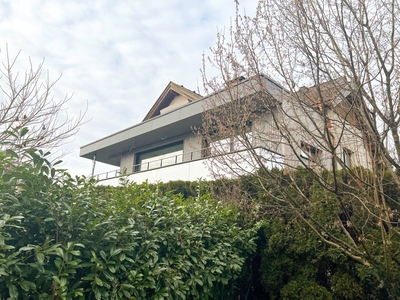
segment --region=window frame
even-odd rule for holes
[[[342,157],[343,165],[347,167],[347,168],[351,168],[352,166],[352,156],[353,152],[350,149],[346,148],[343,147]]]
[[[135,172],[146,171],[158,168],[183,162],[184,149],[183,140],[175,142],[143,151],[136,153],[135,158]],[[171,162],[171,159],[175,159],[175,162]]]
[[[319,163],[320,163],[321,159],[322,150],[319,149],[309,144],[302,142],[301,141],[300,148],[300,158],[305,159],[310,162]]]

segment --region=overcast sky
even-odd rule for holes
[[[44,57],[45,67],[53,78],[63,74],[54,91],[54,95],[74,94],[68,105],[68,114],[72,117],[76,116],[88,106],[86,117],[88,121],[70,143],[63,146],[64,150],[71,152],[63,158],[65,167],[74,175],[87,175],[91,173],[92,161],[79,157],[79,148],[82,146],[140,122],[169,82],[173,81],[195,91],[202,85],[200,69],[202,64],[202,53],[209,54],[209,48],[215,44],[217,29],[229,28],[230,20],[235,11],[234,0],[205,0],[201,1],[175,0],[32,0],[0,0],[0,37],[1,59],[4,59],[4,51],[6,43],[12,56],[22,49],[21,57],[31,57],[34,62],[40,62]],[[244,0],[240,2],[248,13],[255,10],[256,0]],[[96,173],[115,169],[115,167],[97,164]],[[17,66],[22,71],[29,66],[21,64]]]

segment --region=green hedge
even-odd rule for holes
[[[21,157],[15,153],[0,153],[0,299],[211,299],[228,297],[235,285],[235,280],[240,276],[247,257],[255,251],[255,235],[257,228],[242,228],[240,212],[236,207],[222,204],[197,190],[197,196],[185,199],[181,194],[162,193],[160,188],[151,188],[146,184],[127,183],[120,188],[98,188],[93,181],[82,178],[73,178],[63,170],[57,170],[46,160],[47,154],[29,150],[21,160],[26,162],[18,166]]]
[[[263,221],[257,239],[257,251],[246,261],[244,270],[237,282],[241,299],[387,299],[390,282],[395,282],[400,275],[399,263],[394,260],[399,256],[397,235],[392,237],[393,260],[391,266],[390,281],[383,283],[376,274],[382,274],[384,270],[379,269],[382,250],[377,242],[372,251],[376,254],[377,264],[372,267],[366,267],[354,261],[336,249],[320,241],[316,235],[288,209],[273,210],[276,201],[260,189],[256,178],[246,176],[241,178],[203,183],[214,195],[226,204],[234,205],[241,210],[242,224],[252,224],[256,220]],[[326,191],[305,169],[300,168],[292,174],[312,205],[306,209],[308,214],[323,224],[327,224],[327,229],[340,238],[343,234],[340,228],[333,226],[338,217],[343,215],[342,210],[333,194]],[[400,194],[390,174],[385,174],[384,183],[385,195],[393,213],[394,219],[398,219],[398,201]],[[368,217],[363,207],[349,197],[343,197],[347,208],[353,215],[352,221],[362,225]],[[278,189],[287,184],[287,175],[278,170],[273,170],[277,176],[283,178],[281,187],[263,181],[264,187],[279,196]],[[175,186],[174,190],[189,193],[187,189],[191,184],[184,182],[172,182],[168,186]],[[380,238],[379,227],[364,228],[371,240]],[[345,171],[340,171],[337,176],[350,177]],[[368,176],[372,176],[368,170],[358,170]],[[332,176],[327,171],[324,176]],[[164,184],[160,183],[159,187],[163,188]],[[296,197],[295,190],[291,196]]]

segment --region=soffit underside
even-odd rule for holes
[[[119,166],[120,162],[120,157],[124,154],[131,152],[134,153],[136,149],[158,143],[158,142],[189,133],[193,132],[193,127],[201,127],[201,110],[198,108],[202,106],[199,102],[199,107],[195,107],[190,114],[183,118],[179,110],[159,117],[137,125],[81,148],[80,156],[90,159],[96,154],[96,160],[108,164]]]

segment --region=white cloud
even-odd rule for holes
[[[87,119],[92,119],[83,126],[72,142],[65,145],[65,149],[72,149],[71,153],[64,158],[66,167],[74,174],[89,174],[91,170],[91,161],[79,157],[79,147],[140,122],[170,80],[174,81],[194,90],[201,84],[201,56],[214,44],[217,27],[229,27],[230,17],[235,13],[234,0],[224,0],[188,1],[182,0],[158,1],[95,0],[91,1],[73,0],[14,0],[0,2],[0,48],[4,48],[7,42],[11,53],[16,54],[21,48],[23,57],[31,56],[34,61],[39,62],[45,57],[45,65],[54,79],[62,73],[62,78],[54,89],[54,94],[60,98],[67,93],[74,95],[68,105],[68,116],[76,116],[88,106]],[[257,0],[246,0],[244,4],[254,10]],[[96,170],[101,171],[108,168],[98,165]],[[24,69],[24,64],[19,64],[20,71]]]

